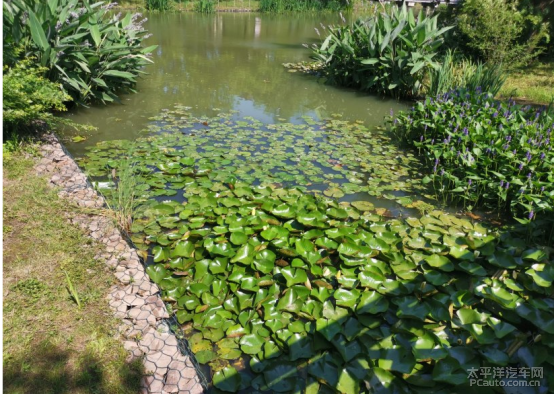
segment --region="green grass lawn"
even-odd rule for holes
[[[554,100],[554,62],[548,63],[539,63],[521,70],[511,73],[504,85],[499,94],[500,98],[508,98],[512,96],[517,100],[521,102],[526,102],[534,104],[548,104]]]
[[[4,152],[3,263],[3,393],[138,393],[141,369],[139,364],[128,365],[125,361],[127,354],[117,333],[118,322],[109,309],[106,296],[115,279],[103,263],[94,259],[98,247],[77,228],[67,221],[68,215],[78,213],[79,209],[58,198],[56,191],[48,186],[46,180],[34,175],[33,166],[36,159],[19,149],[14,152]],[[64,270],[68,273],[83,306],[79,308],[69,294]]]

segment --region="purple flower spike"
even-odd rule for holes
[[[500,187],[501,189],[504,185],[504,181],[502,179],[500,183]]]
[[[520,172],[523,168],[523,164],[522,162],[519,166],[519,167]]]
[[[468,181],[468,185],[471,186],[472,185],[472,181],[470,178]]]
[[[422,142],[424,137],[423,136],[422,134],[420,137],[420,142]]]
[[[529,217],[527,217],[531,220],[534,216],[534,212],[532,209],[530,213],[529,212]]]
[[[508,181],[505,186],[505,189],[509,189],[510,185],[510,184]]]

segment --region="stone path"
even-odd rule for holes
[[[152,283],[145,272],[136,250],[130,247],[114,224],[112,219],[96,214],[81,214],[69,219],[78,225],[91,237],[106,247],[96,258],[105,261],[119,281],[117,285],[112,287],[108,299],[116,317],[122,320],[119,330],[125,339],[124,346],[129,352],[128,362],[138,359],[143,360],[145,374],[141,382],[141,393],[204,393],[193,364],[189,357],[182,354],[179,349],[177,340],[163,320],[169,317],[165,306],[159,295],[159,290],[156,284]],[[85,208],[104,208],[104,200],[87,184],[87,179],[72,158],[66,155],[56,137],[52,135],[46,135],[40,149],[42,158],[36,167],[37,174],[46,176],[53,186],[60,188],[59,196]]]

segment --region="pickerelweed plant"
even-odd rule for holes
[[[554,127],[554,115],[551,109],[518,106],[513,101],[503,102],[495,101],[490,94],[459,89],[418,103],[409,111],[388,119],[391,131],[399,140],[415,146],[424,157],[432,170],[424,180],[433,184],[436,194],[444,200],[462,204],[466,208],[485,207],[510,212],[521,224],[531,224],[532,236],[546,236],[547,240],[552,240],[554,229],[554,156],[552,134]]]

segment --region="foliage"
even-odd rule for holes
[[[492,93],[493,97],[499,92],[507,78],[507,74],[501,65],[477,63],[465,58],[458,62],[453,53],[449,50],[443,58],[440,67],[430,72],[430,87],[426,94],[434,97],[448,92],[458,87],[463,87],[470,91],[476,91],[478,87],[484,92]]]
[[[551,136],[554,125],[554,115],[551,109],[516,106],[512,100],[506,103],[496,101],[488,94],[460,89],[416,104],[411,112],[399,114],[395,121],[389,120],[392,131],[399,140],[416,146],[427,160],[433,171],[426,181],[431,182],[437,193],[447,200],[462,202],[464,206],[493,208],[501,211],[506,210],[517,216],[519,221],[537,228],[536,237],[544,236],[548,239],[554,237],[554,145]]]
[[[418,96],[423,88],[423,79],[429,70],[438,68],[439,64],[434,58],[443,41],[442,35],[451,27],[437,28],[437,16],[427,17],[420,13],[416,19],[413,12],[404,5],[400,9],[396,6],[386,7],[384,12],[377,13],[365,21],[359,20],[351,25],[331,27],[327,36],[319,47],[314,45],[312,58],[323,63],[328,82],[340,85],[358,87],[363,90],[392,95],[398,97],[409,97]]]
[[[421,185],[418,175],[421,171],[419,160],[412,154],[399,149],[380,133],[372,133],[361,123],[332,119],[319,122],[305,116],[305,124],[282,123],[265,125],[258,120],[248,117],[234,121],[232,114],[220,114],[216,117],[191,117],[185,106],[178,106],[152,119],[154,121],[145,133],[159,135],[155,138],[141,139],[132,144],[127,141],[104,142],[89,148],[90,153],[79,162],[89,175],[95,177],[104,175],[107,168],[112,169],[119,165],[114,155],[107,155],[105,151],[118,152],[118,157],[126,157],[130,150],[148,159],[152,166],[174,174],[172,179],[162,180],[159,175],[141,163],[137,169],[137,176],[147,196],[175,195],[186,185],[188,189],[198,188],[203,180],[196,178],[196,183],[189,175],[179,174],[178,165],[167,161],[168,154],[185,156],[198,159],[204,173],[210,172],[217,168],[217,182],[222,183],[229,177],[254,184],[270,182],[298,188],[352,201],[354,197],[364,196],[377,203],[377,198],[383,198],[391,202],[386,206],[395,211],[403,207],[414,208],[421,196],[428,192],[426,187]],[[360,202],[367,207],[372,206],[372,202]],[[194,145],[190,140],[194,134]],[[170,182],[168,190],[165,182]]]
[[[64,102],[72,99],[61,90],[60,86],[42,77],[45,69],[33,65],[32,59],[26,59],[19,62],[12,68],[5,65],[3,79],[3,125],[5,134],[12,134],[30,128],[33,121],[41,121],[52,127],[58,120],[50,111],[66,111]]]
[[[208,163],[165,148],[165,163],[154,177],[164,183],[186,173],[185,201],[151,199],[142,209],[142,218],[133,223],[133,240],[147,249],[152,263],[147,269],[150,278],[160,286],[163,299],[170,304],[179,322],[190,328],[188,341],[198,361],[213,367],[213,383],[218,389],[231,392],[323,392],[358,393],[378,390],[396,393],[415,392],[421,386],[441,392],[469,390],[468,369],[483,366],[543,366],[548,381],[553,367],[546,363],[554,334],[551,295],[554,276],[551,253],[548,249],[527,248],[524,241],[506,234],[499,238],[483,226],[437,211],[423,217],[386,221],[369,208],[360,208],[304,193],[297,189],[284,189],[267,181],[259,185],[235,181],[221,166],[206,167]],[[120,151],[108,149],[102,153],[115,158]],[[149,165],[152,159],[141,155],[140,160]],[[553,388],[554,383],[544,381],[543,385]]]
[[[167,11],[171,9],[172,5],[171,0],[146,0],[146,9],[152,11],[152,10],[157,11]]]
[[[478,57],[488,62],[497,63],[504,63],[506,67],[516,67],[527,63],[539,55],[542,49],[539,45],[544,40],[548,41],[548,23],[544,21],[542,15],[535,15],[524,10],[518,9],[519,0],[465,0],[462,5],[462,9],[458,17],[458,28],[462,35],[462,39],[476,53]]]
[[[303,1],[295,0],[260,0],[260,11],[265,12],[277,13],[290,12],[312,11],[321,10],[334,10],[336,11],[350,7],[348,0],[301,0]]]
[[[54,0],[46,2],[27,0],[4,1],[3,26],[5,50],[11,46],[24,46],[26,55],[35,57],[42,66],[48,68],[47,77],[54,82],[61,83],[65,91],[82,104],[96,99],[106,103],[116,100],[119,91],[133,91],[137,76],[144,72],[140,69],[150,61],[147,56],[155,47],[142,48],[141,41],[148,36],[142,26],[145,20],[140,20],[140,14],[128,14],[123,18],[110,12],[114,3],[105,5],[101,2],[91,4],[87,1],[80,2],[76,0]]]
[[[215,11],[215,1],[213,0],[198,0],[195,4],[193,9],[197,12],[207,14],[214,13]]]
[[[109,184],[109,188],[102,190],[106,196],[106,201],[111,211],[115,216],[115,220],[119,227],[127,232],[130,230],[134,217],[135,211],[141,201],[140,197],[141,191],[140,181],[137,175],[137,162],[133,150],[134,146],[132,144],[126,153],[115,161],[110,162],[113,168],[110,174],[111,180]]]

